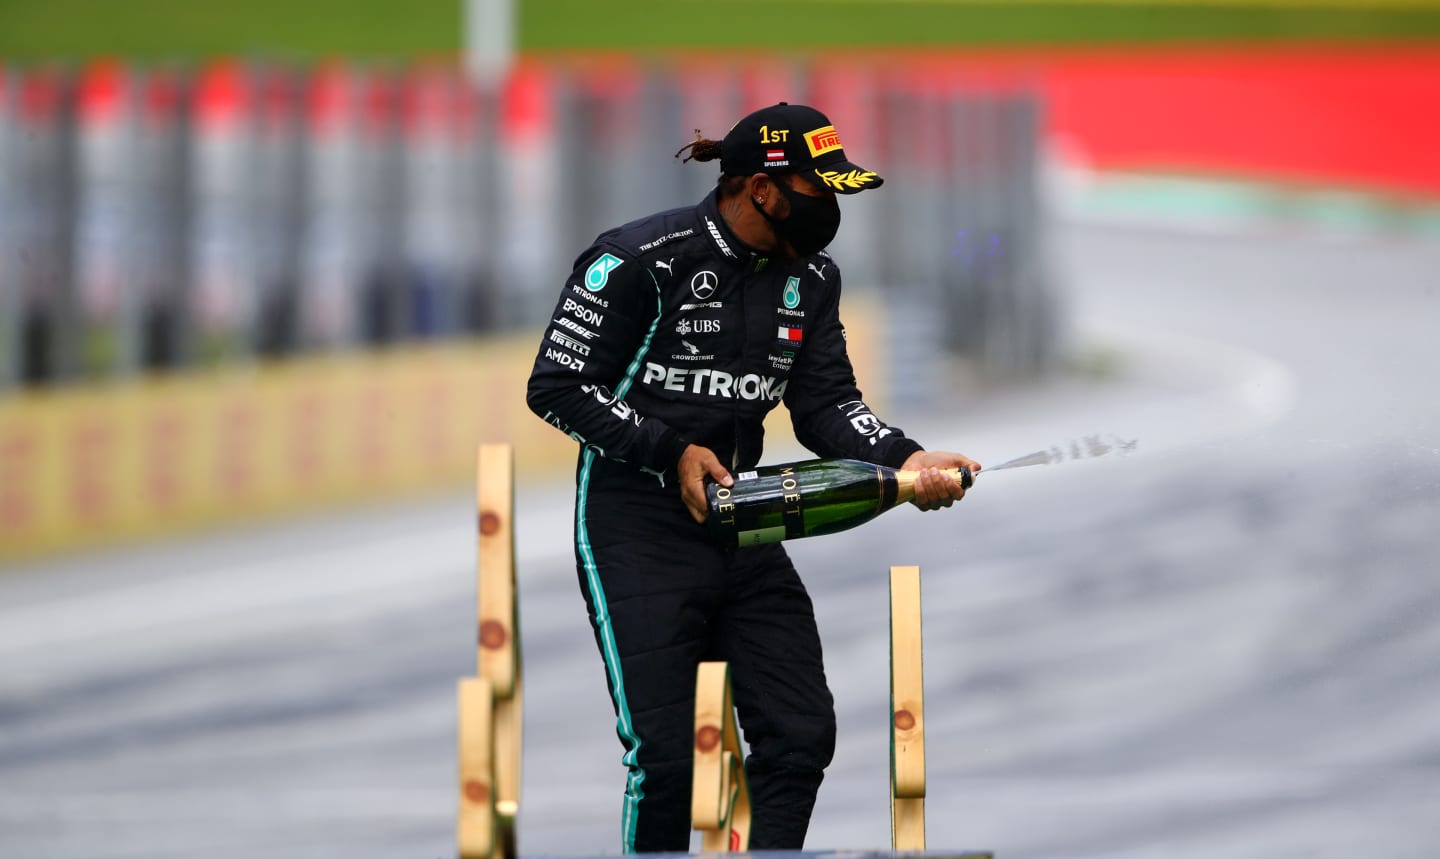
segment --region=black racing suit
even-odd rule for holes
[[[579,442],[575,537],[578,576],[606,670],[629,774],[623,806],[622,837],[625,851],[688,850],[695,672],[703,659],[728,660],[740,722],[751,751],[746,765],[754,808],[751,848],[800,849],[817,791],[833,752],[835,721],[810,599],[781,545],[723,549],[690,516],[681,499],[674,469],[688,443],[709,447],[734,473],[754,467],[761,457],[764,416],[783,400],[799,441],[818,456],[855,458],[898,467],[921,446],[872,414],[857,389],[839,317],[840,272],[824,252],[797,262],[765,257],[744,246],[724,223],[713,191],[699,206],[663,212],[605,232],[577,260],[547,329],[529,381],[527,400],[531,410]]]

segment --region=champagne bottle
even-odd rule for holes
[[[748,546],[832,533],[853,528],[914,497],[917,471],[905,471],[851,459],[821,459],[762,467],[736,475],[731,489],[711,481],[706,489],[709,512],[707,526],[712,536],[728,546]],[[969,468],[948,470],[968,489],[974,480]]]

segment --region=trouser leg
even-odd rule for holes
[[[730,662],[734,695],[744,735],[751,752],[745,765],[753,803],[751,849],[801,849],[823,773],[833,757],[836,735],[833,699],[826,683],[820,642],[811,601],[784,549],[777,545],[739,550],[731,567],[730,584],[715,622],[714,642],[720,657]]]
[[[622,812],[622,847],[626,852],[685,851],[689,848],[695,670],[704,652],[709,612],[720,589],[706,581],[720,573],[719,553],[707,564],[704,551],[682,563],[673,544],[629,543],[590,550],[591,563],[581,555],[579,573],[592,623],[604,662],[628,772]]]

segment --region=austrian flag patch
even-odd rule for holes
[[[768,149],[766,153],[766,160],[781,160],[785,158],[785,153],[783,149]]]
[[[781,341],[797,344],[801,342],[803,329],[798,326],[779,326],[777,330],[777,338]]]

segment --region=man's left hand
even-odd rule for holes
[[[941,451],[918,451],[907,458],[901,469],[920,472],[915,482],[915,495],[911,503],[923,510],[929,511],[951,506],[954,501],[964,498],[965,490],[958,478],[941,469],[969,468],[973,475],[982,469],[980,464],[960,454]]]

